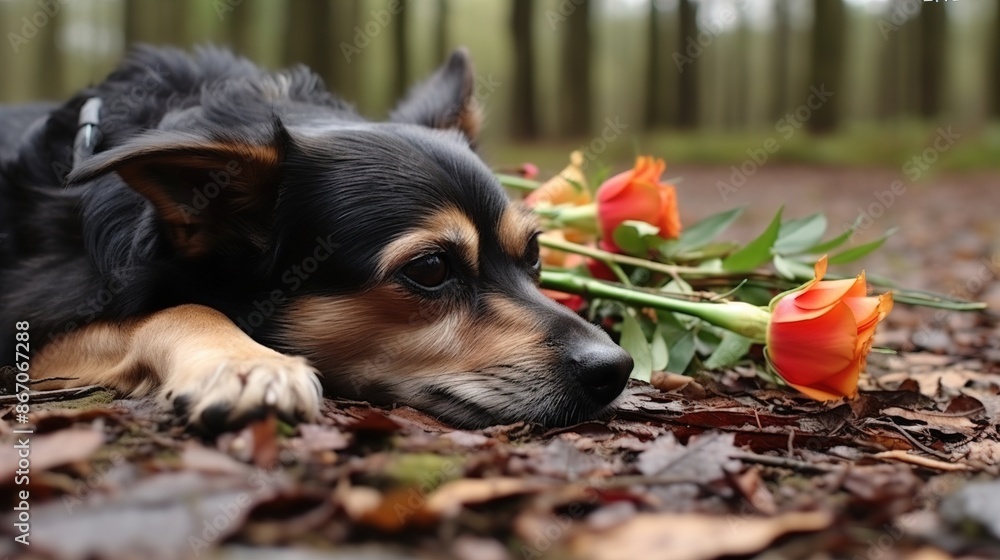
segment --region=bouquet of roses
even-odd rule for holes
[[[823,213],[785,221],[780,208],[764,232],[745,245],[715,240],[741,214],[742,208],[725,210],[683,228],[676,187],[661,179],[667,165],[660,159],[639,156],[633,169],[603,180],[593,192],[582,168],[583,155],[574,151],[569,166],[543,184],[524,177],[499,175],[504,186],[527,192],[524,202],[536,211],[543,225],[541,287],[550,297],[618,331],[620,344],[632,355],[635,364],[632,377],[648,381],[653,371],[683,372],[698,369],[722,369],[743,362],[758,364],[750,356],[763,356],[758,371],[771,379],[779,379],[808,396],[822,401],[854,396],[870,351],[876,327],[892,309],[893,301],[959,310],[981,309],[982,305],[916,292],[881,289],[871,296],[864,271],[854,277],[825,280],[827,265],[849,263],[877,250],[892,232],[868,243],[844,248],[854,232],[853,228],[826,240],[827,221]],[[760,345],[764,352],[751,352]]]

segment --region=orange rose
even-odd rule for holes
[[[659,182],[666,167],[664,160],[646,156],[638,158],[633,169],[614,176],[604,182],[597,191],[597,213],[602,236],[602,249],[620,252],[613,240],[613,231],[625,220],[634,220],[646,222],[659,228],[659,236],[666,239],[676,238],[680,235],[681,227],[677,204],[676,191],[673,185]]]
[[[570,154],[570,164],[557,175],[544,183],[525,197],[524,201],[527,206],[532,207],[543,205],[556,206],[566,204],[577,206],[585,205],[591,202],[591,197],[582,168],[583,162],[583,154],[577,150]]]
[[[891,293],[866,298],[867,287],[864,272],[854,279],[823,281],[826,270],[825,256],[815,266],[816,278],[799,289],[772,302],[772,316],[767,334],[767,357],[777,374],[789,384],[808,396],[818,400],[832,400],[856,395],[859,375],[865,366],[876,327],[892,308]]]

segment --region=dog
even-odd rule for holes
[[[511,201],[473,148],[480,123],[470,56],[462,48],[400,101],[386,122],[369,122],[325,88],[320,78],[303,66],[271,73],[223,49],[205,48],[189,54],[175,49],[139,47],[105,80],[58,106],[42,104],[0,108],[0,364],[29,363],[33,389],[56,389],[97,384],[134,397],[148,396],[195,429],[218,433],[272,412],[291,422],[316,419],[325,393],[385,405],[410,405],[463,429],[516,421],[558,427],[602,416],[623,390],[633,360],[600,329],[539,293],[538,226],[529,211]]]

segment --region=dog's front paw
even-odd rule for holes
[[[287,421],[310,421],[318,416],[322,393],[322,389],[316,371],[302,358],[267,352],[257,356],[235,355],[203,356],[197,360],[190,360],[166,382],[161,393],[164,405],[172,408],[195,429],[212,433],[217,433],[238,427],[272,412]]]

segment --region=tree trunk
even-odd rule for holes
[[[901,45],[898,37],[891,36],[885,41],[881,50],[879,68],[884,69],[877,78],[879,99],[878,114],[880,118],[884,120],[894,118],[899,114],[900,108],[899,80],[898,76],[901,70],[900,65],[900,53]]]
[[[358,0],[338,0],[330,5],[331,16],[329,29],[325,32],[325,49],[328,60],[327,67],[328,76],[326,82],[330,90],[347,100],[352,101],[357,100],[360,90],[357,80],[356,70],[359,65],[351,63],[358,58],[358,54],[352,50],[355,46],[355,27],[358,21],[360,9]]]
[[[1000,119],[1000,9],[997,9],[995,15],[993,25],[993,46],[992,50],[993,54],[992,65],[992,114],[995,118]]]
[[[943,73],[946,55],[946,8],[944,4],[932,4],[922,3],[919,18],[921,37],[920,45],[921,53],[920,90],[921,94],[920,105],[920,114],[924,117],[929,118],[937,116],[941,112]]]
[[[697,40],[699,29],[697,23],[697,9],[692,0],[680,0],[679,7],[679,27],[678,40],[675,56],[681,56],[686,58],[678,59],[682,65],[678,69],[678,108],[677,124],[679,128],[686,129],[696,128],[698,124],[699,100],[698,74],[700,64],[697,56],[688,58],[688,39]]]
[[[772,57],[773,75],[771,87],[773,104],[770,110],[774,121],[784,117],[789,108],[788,96],[789,76],[789,53],[791,46],[791,35],[789,10],[787,2],[783,0],[774,2],[774,53]]]
[[[161,0],[130,0],[125,3],[125,34],[126,45],[130,46],[136,43],[145,43],[157,45],[171,44],[185,48],[190,46],[187,27],[187,19],[190,14],[186,1],[165,2]]]
[[[841,0],[813,0],[814,22],[812,31],[811,68],[810,90],[804,93],[806,99],[813,95],[812,88],[832,92],[833,95],[826,99],[818,109],[814,110],[807,124],[809,130],[815,133],[829,133],[837,128],[840,116],[839,105],[845,93],[841,88],[844,51],[845,8]]]
[[[561,133],[568,137],[584,136],[590,133],[590,126],[592,102],[591,73],[591,57],[590,0],[580,0],[575,3],[575,10],[562,21],[565,33],[562,48],[560,74],[561,101],[560,110]]]
[[[750,28],[745,13],[740,13],[736,20],[737,28],[732,39],[736,46],[732,59],[736,64],[735,70],[730,74],[735,85],[729,93],[729,108],[726,126],[730,129],[736,129],[747,126],[749,119],[751,96],[751,65],[753,61],[750,56],[751,42]]]
[[[408,4],[403,2],[399,11],[394,17],[392,24],[394,28],[395,74],[394,86],[397,99],[402,97],[407,91],[411,85],[409,57],[408,32]]]
[[[660,109],[659,68],[661,56],[659,49],[659,11],[656,6],[656,0],[649,0],[647,47],[647,64],[645,110],[645,129],[650,130],[657,128],[660,121]]]
[[[286,36],[287,37],[284,58],[286,65],[303,64],[311,68],[329,82],[331,77],[330,66],[330,59],[334,56],[340,55],[340,49],[335,53],[328,52],[328,43],[326,39],[331,21],[331,8],[329,0],[289,0]],[[353,39],[347,39],[348,43]]]
[[[533,0],[514,0],[511,21],[511,27],[514,50],[513,74],[514,78],[512,127],[511,134],[518,139],[533,139],[538,137],[538,119],[536,103],[535,70],[535,52],[533,26]]]
[[[437,23],[438,29],[436,49],[438,56],[438,63],[443,62],[450,53],[449,27],[451,8],[451,4],[450,0],[438,0],[438,19]]]
[[[35,72],[36,82],[36,94],[43,99],[61,99],[65,94],[63,90],[64,67],[63,58],[58,45],[61,23],[64,18],[61,13],[49,18],[48,25],[42,26],[38,34],[38,39],[41,47],[33,54],[37,56],[37,63]]]
[[[257,29],[255,25],[255,9],[260,6],[258,0],[243,0],[242,3],[225,12],[222,18],[225,28],[225,33],[228,39],[230,47],[238,54],[253,58],[258,42],[256,38]]]

